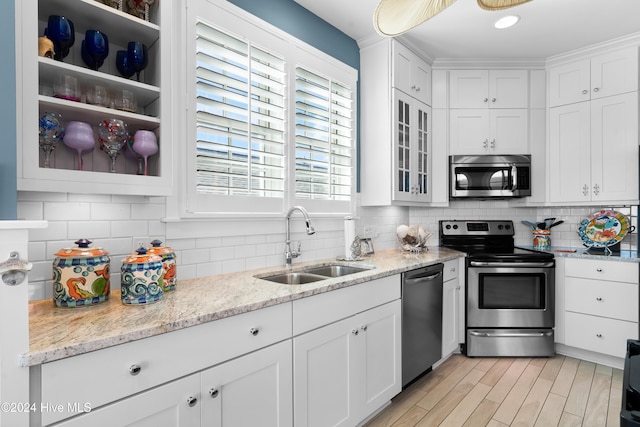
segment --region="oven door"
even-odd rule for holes
[[[467,328],[554,328],[555,270],[555,261],[539,262],[483,262],[470,260],[467,270]]]

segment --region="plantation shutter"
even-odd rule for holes
[[[311,199],[349,201],[351,196],[352,174],[352,158],[353,124],[352,90],[345,85],[297,66],[296,71],[295,132],[295,198],[300,199]]]
[[[253,43],[240,39],[216,29],[202,22],[197,22],[196,30],[196,192],[204,194],[284,198],[285,182],[285,67],[283,58]]]

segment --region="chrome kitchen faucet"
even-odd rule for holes
[[[285,256],[286,266],[290,267],[292,263],[292,259],[297,257],[301,255],[301,242],[298,241],[298,246],[297,250],[291,250],[290,227],[290,219],[292,214],[295,210],[299,210],[303,215],[305,219],[307,235],[311,235],[315,233],[313,226],[311,225],[311,221],[306,209],[301,206],[292,206],[286,216],[286,223]]]

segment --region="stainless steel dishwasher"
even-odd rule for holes
[[[429,266],[409,271],[402,274],[402,382],[403,388],[432,367],[433,364],[441,358],[442,338],[443,267],[443,263]]]

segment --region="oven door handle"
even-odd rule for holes
[[[549,268],[554,266],[554,262],[513,262],[483,261],[470,261],[469,266],[472,267],[532,267]]]
[[[549,336],[553,333],[550,331],[546,331],[524,332],[487,332],[469,331],[470,335],[481,337],[538,337]]]

